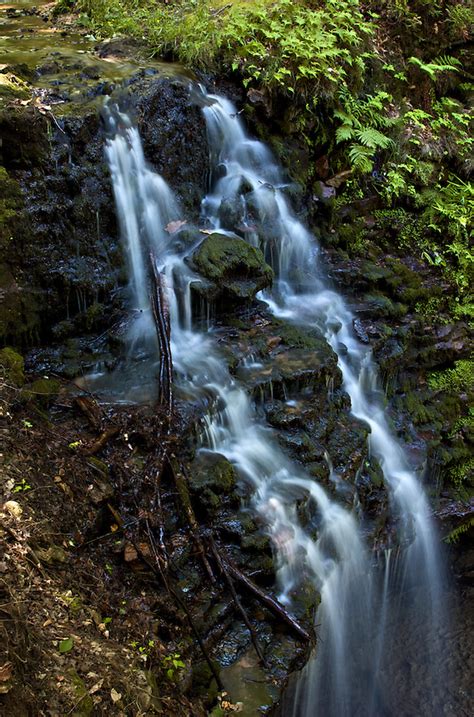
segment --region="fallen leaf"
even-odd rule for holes
[[[20,518],[23,512],[23,510],[18,502],[11,500],[4,503],[3,509],[9,512],[12,516],[16,518]]]
[[[111,698],[113,702],[114,703],[115,703],[121,700],[122,696],[122,694],[117,692],[113,687],[111,690]]]
[[[63,654],[71,651],[74,645],[74,641],[73,641],[72,637],[70,637],[60,641],[59,646],[59,652]]]
[[[91,695],[98,691],[102,687],[104,680],[105,679],[101,679],[100,681],[93,685],[93,687],[89,690],[89,694],[91,694]]]
[[[165,227],[165,231],[166,231],[170,234],[176,233],[180,228],[187,224],[187,220],[175,220],[177,221],[172,221],[168,223],[169,224]]]
[[[12,666],[11,662],[7,662],[0,666],[0,682],[6,682],[11,679],[12,673]]]
[[[138,556],[137,552],[133,545],[132,546],[129,542],[125,545],[124,552],[124,558],[125,562],[132,562],[136,560],[137,560]]]

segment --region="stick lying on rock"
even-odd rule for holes
[[[305,642],[312,643],[314,639],[284,608],[279,602],[267,594],[239,570],[227,557],[220,554],[220,560],[228,575],[242,586],[255,597],[276,617],[286,624]]]
[[[163,278],[158,269],[154,253],[151,250],[149,256],[151,269],[150,273],[153,287],[152,291],[151,302],[156,331],[158,339],[160,355],[159,386],[159,403],[167,407],[170,414],[173,407],[173,369],[170,339],[170,324],[169,309],[165,293],[163,290]]]

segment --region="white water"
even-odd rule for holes
[[[166,183],[146,166],[138,134],[123,115],[115,114],[113,136],[106,144],[123,241],[127,249],[132,306],[140,312],[133,335],[153,336],[145,268],[150,247],[154,250],[167,283],[170,306],[173,362],[184,392],[201,405],[205,418],[205,446],[228,457],[253,489],[252,507],[261,518],[274,544],[281,601],[288,603],[302,581],[310,580],[321,594],[317,650],[298,686],[294,706],[284,714],[342,716],[356,714],[381,714],[378,699],[378,670],[385,648],[384,640],[375,640],[388,619],[388,576],[381,596],[373,576],[373,569],[355,516],[332,499],[301,467],[288,459],[278,445],[272,431],[264,425],[242,387],[231,376],[210,331],[205,333],[192,329],[190,283],[200,280],[186,266],[184,253],[165,229],[169,222],[182,218]],[[238,195],[244,237],[256,244],[261,243],[278,276],[273,294],[264,297],[275,314],[307,326],[319,326],[338,355],[346,389],[352,399],[353,413],[371,427],[370,449],[380,462],[402,524],[401,539],[407,543],[402,573],[417,571],[423,585],[435,585],[435,546],[426,499],[416,479],[405,465],[403,452],[388,428],[370,353],[356,342],[351,331],[352,317],[339,296],[324,285],[317,273],[317,246],[314,239],[292,213],[282,191],[283,180],[266,147],[246,136],[233,106],[222,98],[207,98],[213,102],[204,111],[208,125],[210,145],[221,176],[202,205],[212,226],[220,226],[219,212],[223,200]],[[303,529],[297,516],[297,502],[304,498],[311,505],[317,529],[316,539]],[[427,592],[427,606],[434,602],[434,593]],[[347,349],[342,357],[340,347],[343,342]]]
[[[369,426],[369,453],[379,462],[390,496],[393,514],[398,522],[398,541],[403,547],[397,570],[392,577],[388,561],[383,579],[375,589],[369,576],[369,567],[358,539],[351,534],[344,537],[345,552],[342,560],[353,564],[359,583],[347,579],[347,567],[344,580],[318,574],[322,600],[317,619],[321,624],[320,645],[300,682],[294,713],[311,717],[319,709],[323,715],[381,714],[382,670],[390,673],[389,643],[384,640],[387,620],[395,631],[404,594],[410,594],[411,608],[419,630],[418,648],[426,664],[440,656],[441,649],[437,639],[442,613],[441,565],[428,502],[419,479],[409,467],[405,451],[390,428],[385,411],[384,397],[370,350],[358,342],[353,331],[353,317],[341,296],[331,288],[321,275],[316,241],[293,213],[284,194],[285,180],[264,144],[247,137],[234,106],[227,99],[208,95],[208,105],[204,108],[212,157],[217,158],[215,170],[219,177],[210,196],[204,202],[204,209],[212,225],[218,229],[221,225],[222,208],[232,203],[243,208],[240,220],[242,234],[261,247],[277,278],[272,293],[261,295],[275,315],[303,326],[320,330],[337,355],[345,390],[350,396],[353,415]],[[371,644],[374,624],[376,640]],[[363,653],[368,649],[373,659]],[[298,478],[289,481],[296,486]],[[427,691],[436,686],[427,684]]]

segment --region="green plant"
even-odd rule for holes
[[[387,135],[387,131],[396,124],[397,119],[388,114],[387,109],[393,98],[386,91],[380,91],[372,96],[368,96],[364,99],[357,98],[346,89],[341,89],[338,94],[340,109],[334,110],[334,117],[342,123],[336,130],[336,143],[349,143],[347,150],[349,159],[352,167],[356,172],[367,173],[373,170],[375,153],[379,150],[386,150],[393,145],[393,140]]]
[[[169,680],[175,681],[179,675],[180,671],[185,667],[185,663],[183,662],[179,653],[174,653],[174,654],[165,656],[162,660],[162,665],[165,670],[166,675]]]
[[[32,486],[24,479],[26,478],[22,478],[20,482],[15,484],[15,485],[12,491],[14,493],[27,492],[25,491],[31,490]]]
[[[460,525],[451,531],[444,539],[445,542],[449,544],[453,544],[457,543],[463,534],[467,533],[470,529],[474,527],[474,517],[471,517]]]
[[[455,362],[453,368],[438,372],[433,372],[428,375],[428,384],[431,389],[458,392],[469,390],[474,390],[474,360],[460,360]]]
[[[408,63],[416,67],[423,72],[427,74],[434,81],[436,81],[441,73],[450,72],[458,72],[461,66],[460,61],[455,57],[444,55],[436,58],[431,62],[425,63],[418,58],[412,57],[408,58]]]

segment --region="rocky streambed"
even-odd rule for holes
[[[278,701],[289,674],[303,664],[315,639],[312,625],[319,596],[309,588],[299,593],[290,611],[308,640],[234,577],[242,574],[265,595],[274,598],[274,563],[269,540],[248,509],[249,492],[225,457],[195,452],[202,419],[189,397],[178,392],[173,423],[156,405],[156,361],[143,354],[126,361],[124,337],[129,318],[124,264],[104,147],[107,130],[100,111],[105,101],[119,104],[136,118],[147,159],[177,193],[184,214],[169,232],[185,246],[200,232],[200,202],[207,189],[210,166],[205,125],[188,88],[190,78],[181,68],[140,60],[140,49],[118,40],[98,46],[93,38],[53,27],[43,9],[17,3],[3,9],[2,152],[1,309],[2,423],[2,600],[4,648],[0,668],[0,699],[7,714],[218,714],[236,708],[251,716],[270,709]],[[335,209],[325,194],[288,184],[288,194],[322,236],[323,258],[335,282],[353,299],[357,336],[372,346],[385,378],[391,421],[410,448],[412,467],[425,468],[426,483],[444,535],[470,521],[469,495],[460,495],[445,476],[468,463],[473,435],[466,420],[472,395],[453,380],[435,383],[429,376],[469,358],[473,343],[466,324],[427,320],[419,311],[420,304],[443,291],[435,267],[392,245],[391,238],[398,229],[365,205]],[[204,326],[212,315],[217,341],[229,364],[279,438],[280,446],[344,504],[360,503],[367,538],[377,555],[393,531],[378,462],[367,453],[367,427],[352,416],[334,353],[318,333],[301,330],[275,318],[255,296],[273,277],[261,254],[240,240],[210,234],[193,257],[193,266],[206,280],[195,297],[195,323]],[[460,607],[451,608],[457,628],[446,633],[451,670],[468,676],[469,646],[464,634],[473,616],[468,604],[473,568],[466,534],[460,550],[452,549],[452,564],[461,586]],[[459,682],[452,696],[452,715],[469,712],[468,678]],[[362,256],[349,255],[347,235],[364,231]],[[212,539],[225,563],[237,571],[231,579],[212,554]],[[157,539],[165,545],[168,562],[161,565],[154,553]],[[229,202],[220,209],[231,225],[239,210]],[[309,507],[301,500],[299,517],[311,525]],[[264,666],[252,643],[252,633],[264,655]],[[232,586],[240,593],[243,611],[237,606]],[[223,88],[243,101],[237,89]]]

